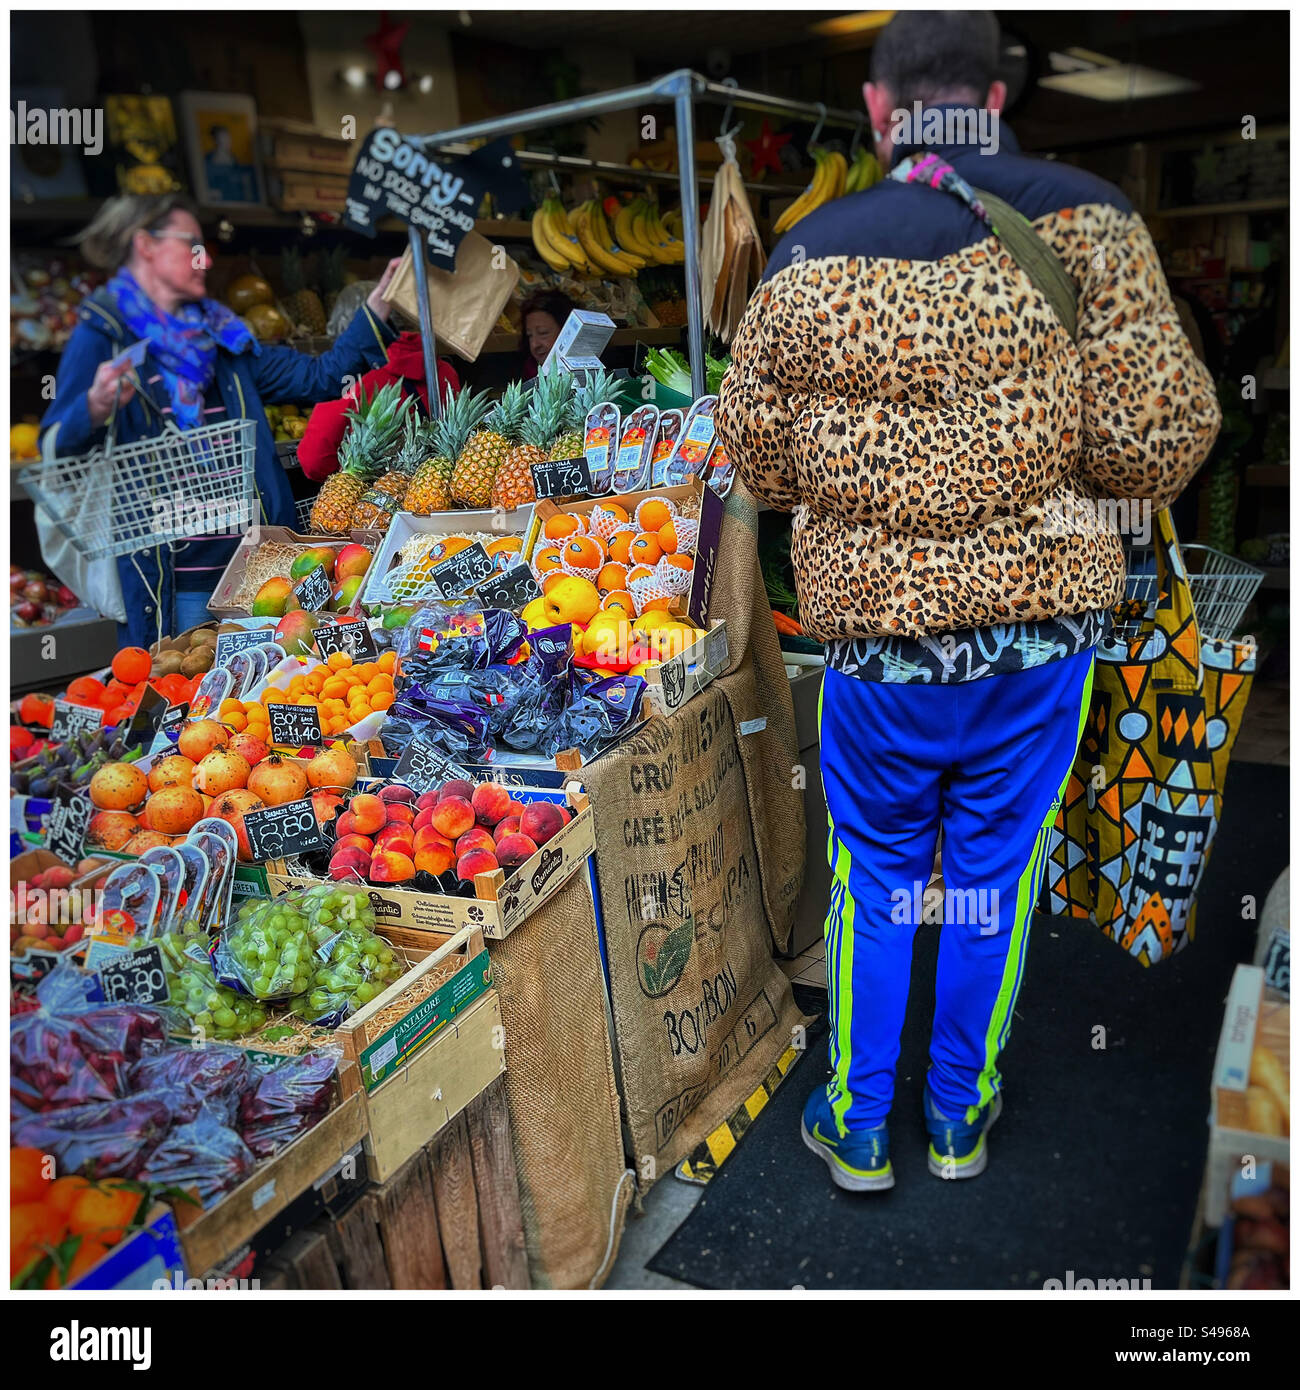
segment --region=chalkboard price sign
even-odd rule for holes
[[[325,608],[334,596],[322,565],[317,565],[292,589],[301,606],[306,611],[317,612]]]
[[[528,565],[520,564],[478,586],[474,592],[485,608],[517,610],[541,595],[541,590]]]
[[[163,751],[170,751],[174,742],[170,735],[174,732],[178,733],[180,726],[184,723],[189,707],[187,703],[167,707],[163,713],[154,732],[152,740],[146,751],[150,755]]]
[[[82,706],[63,700],[55,700],[49,739],[54,742],[65,742],[84,729],[97,729],[102,727],[104,712],[103,708]]]
[[[470,546],[458,552],[431,571],[429,577],[443,598],[447,600],[455,599],[473,590],[493,573],[496,563],[492,557],[488,556],[481,542],[476,542]]]
[[[83,856],[82,849],[85,831],[95,809],[88,796],[77,793],[63,793],[55,797],[46,822],[46,848],[56,855],[67,864],[75,865]]]
[[[588,462],[584,455],[576,458],[541,461],[530,465],[537,499],[585,496],[592,492],[592,482]]]
[[[274,627],[260,628],[217,634],[213,665],[218,668],[223,668],[230,657],[239,652],[263,646],[274,641]]]
[[[286,705],[275,701],[267,706],[270,738],[272,744],[296,748],[305,746],[320,745],[323,741],[318,708],[311,706]]]
[[[416,736],[408,744],[393,769],[393,779],[421,793],[452,779],[472,780],[466,770],[452,761],[441,750]]]
[[[106,965],[98,972],[105,1001],[110,1004],[121,1003],[144,1005],[165,1002],[170,995],[160,946],[150,945]]]
[[[304,799],[245,813],[244,822],[253,861],[263,861],[307,853],[327,847],[328,843],[319,826],[310,798]]]
[[[375,661],[379,655],[368,625],[363,621],[343,624],[332,624],[317,628],[314,635],[318,653],[323,660],[337,652],[348,653],[356,664]]]

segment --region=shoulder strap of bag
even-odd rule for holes
[[[948,164],[932,153],[906,157],[888,175],[901,182],[920,184],[950,194],[966,204],[992,231],[1035,286],[1047,299],[1072,341],[1077,341],[1077,289],[1058,256],[1021,213],[998,196],[970,185]]]

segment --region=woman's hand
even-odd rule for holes
[[[390,284],[400,262],[400,258],[393,258],[388,264],[378,283],[366,301],[367,306],[375,316],[386,323],[391,313],[391,304],[382,297]]]
[[[126,377],[132,369],[132,362],[126,361],[116,365],[111,361],[103,361],[98,367],[91,385],[87,392],[87,408],[92,423],[98,428],[106,422],[115,405],[124,406],[135,395],[135,386]],[[121,385],[121,395],[117,394],[119,381]]]

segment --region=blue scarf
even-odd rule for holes
[[[152,303],[129,270],[123,268],[115,274],[106,287],[126,325],[140,339],[146,340],[163,378],[176,425],[187,430],[203,424],[204,396],[213,381],[218,347],[236,353],[244,351],[253,341],[251,334],[228,307],[208,298],[182,305],[176,314],[168,314]]]

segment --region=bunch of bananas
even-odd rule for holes
[[[781,235],[812,211],[844,193],[848,165],[843,155],[817,147],[813,152],[815,167],[813,178],[800,197],[781,214],[774,227],[775,235]]]
[[[848,169],[843,191],[847,194],[868,189],[883,178],[881,167],[874,153],[859,147]]]
[[[600,200],[591,199],[575,207],[572,213],[572,220],[577,237],[587,257],[602,273],[617,276],[633,276],[650,263],[649,258],[622,247],[615,240]]]
[[[673,212],[665,219],[660,216],[657,204],[642,196],[621,207],[615,217],[613,230],[619,244],[629,252],[650,262],[660,264],[682,264],[685,259],[685,246],[680,237],[680,213]],[[668,224],[669,219],[675,220],[678,228],[677,235],[670,231]]]
[[[532,218],[532,241],[539,255],[552,270],[562,273],[573,272],[588,276],[597,276],[602,272],[587,256],[579,240],[571,216],[556,195],[544,200]]]

